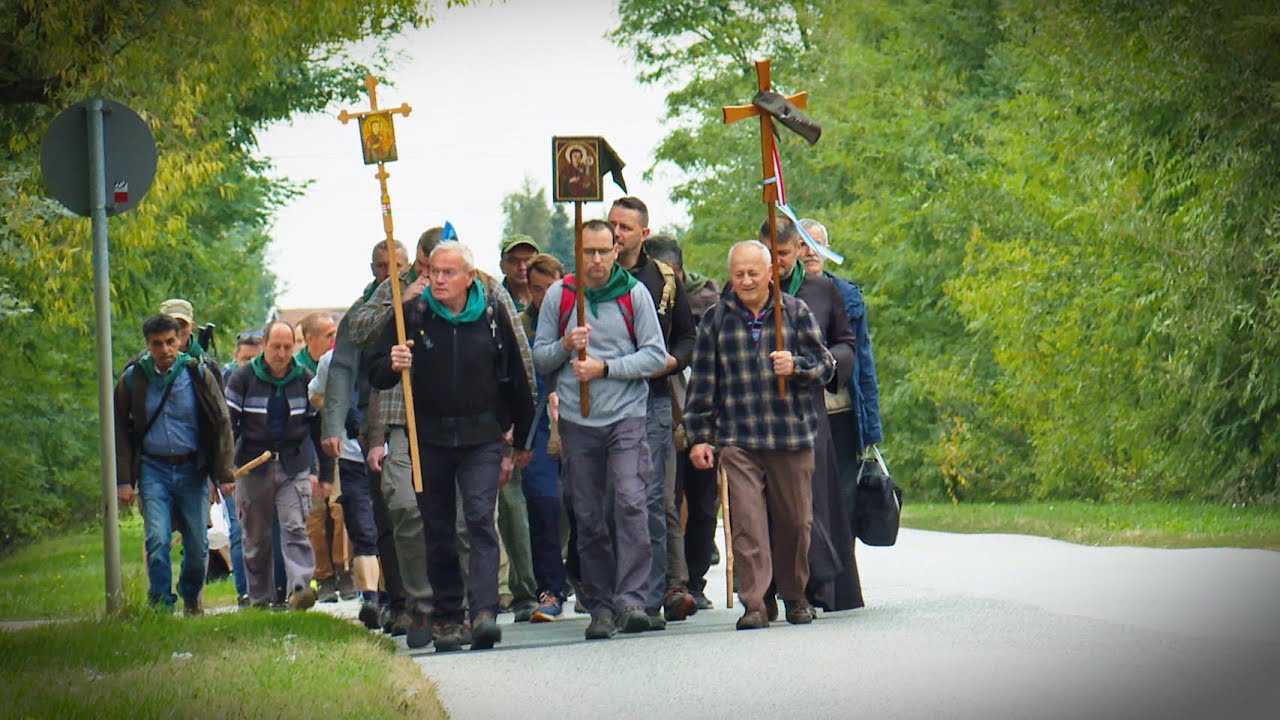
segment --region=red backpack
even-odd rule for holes
[[[559,323],[562,337],[565,333],[571,312],[574,308],[576,300],[576,289],[570,287],[571,284],[576,286],[575,275],[571,273],[564,276],[559,309]],[[630,292],[626,292],[616,299],[633,344],[637,343],[634,327],[634,321],[635,311]]]

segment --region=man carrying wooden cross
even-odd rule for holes
[[[791,296],[778,296],[771,282],[771,255],[763,242],[747,241],[734,245],[729,254],[729,275],[733,290],[705,313],[698,330],[684,416],[693,466],[709,470],[715,461],[712,443],[717,443],[729,488],[733,554],[738,564],[737,590],[746,611],[736,624],[739,630],[769,627],[770,616],[765,603],[770,580],[775,579],[787,605],[787,621],[796,625],[812,622],[812,612],[805,596],[812,515],[811,478],[814,466],[814,427],[818,419],[811,399],[812,391],[831,379],[836,363],[824,346],[821,331],[807,305]],[[783,309],[782,334],[778,337],[773,316],[775,298]],[[774,390],[779,378],[787,384],[785,395]]]

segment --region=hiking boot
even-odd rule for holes
[[[205,612],[200,599],[198,598],[183,598],[184,607],[183,612],[185,616],[197,616],[204,615]]]
[[[374,602],[366,600],[361,603],[358,613],[358,618],[364,625],[367,629],[374,630],[381,629],[379,606]]]
[[[459,651],[463,647],[461,625],[454,623],[437,623],[432,625],[432,633],[436,653]]]
[[[300,587],[291,594],[288,599],[288,607],[290,610],[299,611],[308,609],[315,605],[317,600],[317,594],[316,590],[310,587]]]
[[[552,593],[544,592],[540,594],[538,609],[537,607],[530,619],[531,623],[553,622],[559,619],[563,611],[561,600]]]
[[[356,587],[353,574],[347,573],[338,573],[336,585],[337,593],[341,600],[351,600],[360,597],[360,592]]]
[[[239,596],[237,600],[237,606],[240,608],[245,608],[250,607],[251,603],[249,595],[245,594]]]
[[[407,648],[414,649],[425,647],[431,644],[433,639],[433,629],[427,615],[414,613],[411,618],[405,635]]]
[[[815,609],[809,604],[807,600],[802,599],[794,603],[788,602],[786,605],[787,609],[785,618],[788,623],[793,625],[810,624],[815,618]]]
[[[612,638],[616,632],[614,623],[608,612],[600,612],[591,616],[591,620],[585,631],[585,639],[589,641]]]
[[[663,613],[666,621],[682,621],[697,612],[698,606],[696,600],[688,591],[681,587],[668,589],[664,600]]]
[[[696,603],[698,609],[703,610],[712,609],[714,608],[714,604],[705,594],[702,590],[692,590],[691,593]]]
[[[778,602],[776,595],[770,594],[764,598],[765,609],[769,622],[777,621],[779,614]]]
[[[479,611],[472,620],[472,633],[471,650],[485,650],[490,649],[503,638],[501,629],[497,624],[494,614],[488,611]]]
[[[653,631],[662,631],[666,629],[666,620],[660,611],[655,610],[651,613],[646,613],[649,620],[649,626],[646,630]]]
[[[634,607],[622,609],[617,618],[616,624],[619,630],[624,633],[630,634],[643,632],[651,629],[651,622],[649,616],[642,608]]]
[[[406,610],[402,608],[396,611],[393,611],[389,630],[387,632],[392,637],[397,637],[406,635],[412,623],[412,615]]]
[[[766,616],[765,611],[761,610],[748,610],[739,619],[736,624],[736,629],[740,630],[761,629],[769,627],[769,621]]]
[[[512,605],[512,610],[514,618],[514,622],[526,622],[530,621],[533,615],[539,608],[539,603],[532,600],[524,600]]]
[[[339,599],[336,582],[333,577],[317,580],[316,582],[317,592],[317,601],[323,603],[337,603]]]

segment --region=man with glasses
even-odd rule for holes
[[[533,353],[538,372],[554,376],[559,399],[562,458],[567,465],[566,484],[577,521],[581,576],[579,594],[592,616],[585,635],[588,640],[612,638],[616,627],[629,634],[650,629],[650,621],[645,609],[651,560],[646,502],[646,479],[652,474],[651,457],[645,436],[648,378],[667,367],[667,356],[656,311],[648,291],[618,263],[612,225],[602,220],[592,220],[583,225],[584,267],[549,287],[541,304]],[[579,383],[589,384],[590,413],[582,413]],[[576,304],[572,301],[579,291],[584,295],[585,318],[579,328]],[[609,531],[610,510],[614,532]]]
[[[503,285],[514,299],[518,311],[522,312],[530,304],[531,298],[528,282],[528,266],[540,251],[539,247],[530,236],[522,234],[515,234],[504,240],[501,246],[501,268],[504,275]]]

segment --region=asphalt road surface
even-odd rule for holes
[[[1023,718],[1280,718],[1280,552],[1230,549],[1170,550],[1084,547],[1040,538],[1004,535],[963,535],[903,530],[896,548],[857,548],[867,608],[827,614],[808,627],[776,623],[764,630],[737,633],[733,626],[742,608],[724,609],[724,566],[712,567],[708,594],[718,607],[660,631],[588,643],[583,640],[587,616],[573,615],[554,624],[514,624],[503,614],[504,641],[494,650],[435,655],[430,649],[408,652],[436,684],[452,718],[650,718]]]

